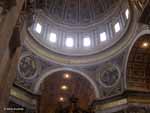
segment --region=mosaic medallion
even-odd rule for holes
[[[21,56],[19,60],[18,69],[20,76],[26,79],[32,79],[36,77],[38,73],[38,65],[36,59],[34,58],[35,57],[30,54],[26,54],[22,56]]]
[[[120,77],[120,71],[118,67],[113,65],[107,65],[109,66],[104,66],[106,67],[102,68],[102,71],[100,73],[99,80],[100,84],[101,84],[106,87],[111,87],[118,83],[118,81]]]

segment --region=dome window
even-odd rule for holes
[[[129,9],[126,9],[125,14],[127,20],[129,17]]]
[[[50,33],[49,37],[49,41],[53,43],[56,43],[57,39],[56,34],[54,33]]]
[[[42,30],[42,28],[41,24],[37,23],[36,26],[35,31],[40,34]]]
[[[74,46],[74,42],[73,38],[69,37],[67,39],[66,37],[66,42],[65,43],[67,47],[73,47]]]
[[[119,22],[117,22],[114,27],[116,33],[120,31],[120,26]]]
[[[91,45],[91,41],[89,37],[85,37],[83,40],[83,46],[85,47],[89,47]]]
[[[100,33],[100,41],[103,42],[107,40],[106,33],[104,32],[102,33]]]

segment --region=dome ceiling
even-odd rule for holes
[[[58,22],[58,23],[70,25],[85,25],[89,24],[94,23],[101,18],[106,16],[107,13],[113,12],[113,9],[115,9],[117,5],[118,6],[120,0],[45,0],[45,2],[42,1],[40,4],[44,4],[42,6],[44,10],[50,17],[52,19]]]
[[[33,49],[33,50],[41,48],[43,54],[53,59],[62,60],[62,58],[71,57],[75,58],[83,56],[88,56],[89,58],[94,57],[102,53],[106,53],[106,50],[112,50],[111,46],[112,47],[116,48],[117,43],[124,43],[123,39],[125,39],[125,34],[130,25],[132,15],[131,17],[130,6],[128,0],[123,1],[121,0],[64,0],[44,0],[46,1],[39,0],[37,5],[40,5],[36,11],[36,15],[34,21],[32,25],[28,27],[29,34],[26,38],[26,45]],[[56,58],[56,56],[60,56],[61,58]],[[89,60],[93,62],[94,58]],[[67,63],[70,62],[67,58]],[[73,62],[77,62],[75,59]],[[79,60],[80,64],[82,62]],[[111,53],[113,52],[108,52]]]

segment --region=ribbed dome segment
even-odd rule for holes
[[[118,5],[119,1],[120,0],[44,0],[46,1],[41,0],[43,1],[39,4],[43,4],[42,6],[44,10],[45,10],[48,15],[56,21],[60,23],[72,25],[85,25],[93,23],[106,15],[108,11],[109,13]]]

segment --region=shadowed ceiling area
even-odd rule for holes
[[[80,74],[72,72],[67,71],[58,71],[60,72],[56,72],[48,77],[43,83],[41,86],[41,89],[42,93],[40,101],[41,101],[40,110],[43,113],[49,113],[56,109],[59,103],[62,103],[64,107],[68,106],[70,97],[74,96],[75,97],[79,99],[79,103],[81,108],[86,109],[88,108],[88,104],[89,106],[92,102],[92,101],[96,99],[95,92],[93,87],[88,80],[83,77]]]
[[[39,7],[43,7],[43,8],[48,15],[55,20],[60,21],[62,23],[74,25],[88,24],[91,23],[97,19],[104,17],[104,14],[106,17],[106,12],[111,11],[109,10],[113,11],[114,7],[118,5],[119,1],[120,0],[37,0]]]
[[[129,88],[138,90],[137,89],[146,91],[150,91],[150,83],[149,85],[150,81],[150,35],[145,35],[141,37],[137,40],[132,48],[132,49],[129,56],[127,70],[128,79],[126,80],[128,80]]]

